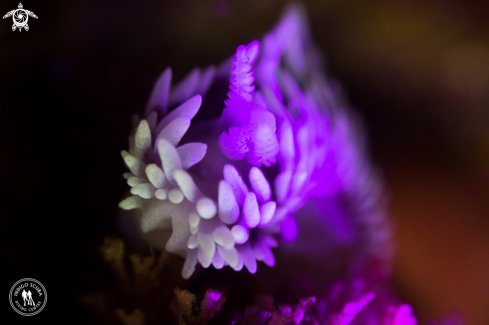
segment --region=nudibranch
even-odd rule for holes
[[[204,70],[196,69],[175,86],[171,86],[172,72],[168,67],[158,79],[151,94],[144,116],[137,124],[131,137],[128,151],[121,152],[129,171],[125,175],[131,194],[118,205],[123,209],[137,211],[140,235],[156,246],[186,258],[181,275],[189,279],[199,262],[205,269],[212,266],[218,270],[227,265],[237,271],[245,267],[252,273],[257,272],[257,260],[273,267],[275,260],[272,250],[281,241],[292,242],[299,234],[296,212],[312,201],[318,217],[327,220],[340,242],[357,245],[362,252],[360,260],[389,260],[390,229],[382,204],[382,187],[377,174],[366,158],[358,124],[339,93],[337,85],[323,76],[320,56],[308,36],[307,25],[300,10],[290,10],[278,25],[260,41],[255,41],[238,47],[233,58],[216,67],[212,66]],[[229,78],[229,93],[217,108],[209,90],[218,83]],[[203,108],[221,112],[219,118],[197,119],[195,115],[206,116]]]

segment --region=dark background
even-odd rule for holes
[[[0,172],[1,290],[5,298],[0,315],[16,322],[90,323],[90,319],[78,300],[79,294],[96,289],[113,277],[98,255],[98,248],[104,236],[117,234],[114,226],[118,203],[126,186],[120,174],[125,171],[119,151],[126,148],[132,114],[143,110],[156,77],[167,65],[173,68],[174,80],[178,80],[194,67],[218,63],[232,54],[237,46],[263,36],[279,18],[286,2],[257,0],[239,1],[214,0],[150,1],[34,1],[22,2],[25,9],[33,11],[40,19],[29,18],[29,32],[11,32],[12,18],[0,20]],[[483,1],[328,0],[324,1],[304,1],[310,16],[313,38],[327,58],[328,73],[341,81],[351,101],[364,117],[369,133],[372,157],[383,170],[391,198],[391,214],[396,224],[395,286],[401,297],[411,303],[422,324],[450,313],[461,315],[470,324],[489,324],[489,86],[489,5]],[[10,309],[6,297],[11,286],[22,277],[32,277],[42,282],[48,291],[48,303],[45,310],[30,319],[19,316]],[[4,0],[0,5],[1,16],[18,7],[18,1]]]

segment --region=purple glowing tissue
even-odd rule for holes
[[[322,57],[311,41],[304,13],[300,7],[290,7],[276,27],[261,40],[238,46],[233,57],[218,66],[192,70],[179,84],[172,86],[172,72],[168,67],[158,79],[151,94],[143,119],[138,120],[130,137],[129,150],[121,153],[129,172],[124,174],[132,194],[119,204],[120,208],[133,211],[135,234],[152,246],[177,254],[185,258],[181,276],[186,279],[192,276],[198,263],[204,268],[220,269],[227,266],[239,272],[257,273],[257,262],[261,261],[270,267],[275,265],[274,247],[282,245],[285,252],[320,258],[322,253],[349,248],[348,275],[351,280],[344,291],[342,308],[329,316],[329,324],[357,323],[395,325],[415,325],[416,321],[409,305],[402,304],[382,291],[376,291],[376,285],[389,278],[392,250],[390,225],[386,215],[382,184],[377,172],[367,160],[364,143],[364,133],[358,120],[342,96],[340,86],[325,77]],[[310,230],[312,221],[327,230],[318,233]],[[229,89],[226,97],[222,86],[227,80]]]

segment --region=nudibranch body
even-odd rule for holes
[[[141,235],[156,245],[185,258],[182,276],[189,279],[198,262],[205,268],[212,266],[218,270],[227,265],[238,271],[245,267],[252,273],[257,272],[257,260],[273,267],[275,260],[271,248],[278,246],[278,238],[291,242],[297,237],[298,227],[294,215],[310,201],[326,207],[317,217],[333,220],[329,223],[363,251],[361,260],[373,259],[386,260],[391,256],[388,246],[390,230],[381,205],[382,191],[377,175],[366,161],[356,123],[332,83],[322,75],[319,55],[307,36],[307,25],[299,9],[288,12],[274,30],[265,36],[262,42],[256,41],[238,47],[230,66],[228,61],[218,68],[196,69],[176,86],[171,87],[171,71],[168,67],[158,79],[149,100],[144,119],[140,121],[130,139],[130,150],[121,152],[130,173],[125,174],[132,195],[120,203],[121,209],[138,211]],[[206,102],[210,87],[223,78],[230,79],[228,99],[223,100],[222,115],[215,120],[193,122],[195,117]],[[349,213],[344,213],[336,208],[337,199],[347,203]],[[200,134],[204,122],[211,128],[207,134]],[[185,138],[202,139],[198,142],[188,142]]]
[[[212,66],[204,70],[195,69],[177,85],[171,86],[172,72],[168,67],[158,79],[151,94],[143,119],[137,122],[129,141],[129,150],[121,153],[130,172],[124,174],[132,194],[118,205],[125,210],[132,210],[137,224],[136,233],[152,246],[178,254],[186,259],[181,274],[187,280],[194,272],[197,264],[218,269],[229,266],[238,272],[246,267],[251,274],[257,272],[257,260],[274,267],[275,259],[272,249],[280,242],[294,242],[285,249],[288,258],[297,253],[302,258],[310,258],[320,264],[328,257],[342,255],[340,266],[344,280],[332,279],[330,297],[323,299],[314,316],[324,320],[324,324],[361,324],[416,325],[410,306],[397,301],[383,285],[389,277],[392,250],[390,224],[386,216],[382,184],[376,171],[367,160],[362,127],[343,99],[338,84],[324,77],[320,55],[310,40],[304,15],[300,8],[292,7],[277,26],[260,41],[239,46],[233,58],[216,68]],[[305,305],[294,311],[294,324],[301,323],[306,309]],[[293,281],[310,280],[306,275],[294,275]],[[283,307],[281,316],[291,316],[291,309]],[[229,78],[229,88],[226,99],[225,88],[219,88]],[[314,303],[316,298],[301,299],[300,304]],[[328,269],[334,268],[332,261],[326,260]]]

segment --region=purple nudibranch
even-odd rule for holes
[[[301,8],[292,6],[274,29],[262,39],[238,47],[232,61],[227,61],[218,67],[211,66],[204,70],[195,69],[177,85],[171,86],[172,72],[168,67],[158,79],[151,94],[144,116],[137,124],[129,140],[129,150],[121,153],[130,172],[124,174],[132,194],[118,204],[122,209],[136,211],[135,217],[139,225],[135,233],[153,246],[185,257],[182,276],[187,279],[194,273],[197,264],[218,269],[229,266],[238,272],[245,267],[251,273],[257,272],[257,260],[271,267],[276,263],[272,248],[277,247],[279,241],[292,242],[301,236],[301,227],[307,218],[317,218],[329,228],[329,244],[339,248],[356,247],[357,251],[351,261],[349,271],[352,278],[364,276],[372,262],[381,265],[376,271],[379,278],[387,278],[390,271],[391,246],[391,227],[385,212],[382,183],[377,172],[370,164],[366,156],[361,126],[341,95],[338,84],[324,77],[321,56],[310,40],[306,18]],[[342,311],[331,316],[331,323],[347,325],[372,301],[380,301],[373,291],[356,292],[345,302]],[[389,298],[381,308],[388,314],[384,319],[388,325],[412,325],[417,324],[409,305],[402,305]],[[222,107],[208,107],[211,86],[229,77],[229,91]],[[219,109],[223,114],[217,119],[193,121],[200,109]],[[308,255],[320,258],[322,242],[313,242],[299,247],[305,247]],[[370,317],[368,312],[363,312],[363,319]]]
[[[191,276],[198,262],[205,268],[211,265],[218,269],[227,265],[238,271],[245,267],[252,273],[256,272],[258,260],[272,267],[276,263],[271,248],[278,246],[277,235],[286,241],[293,241],[299,233],[295,213],[310,202],[329,205],[339,196],[346,197],[354,207],[352,217],[336,212],[316,216],[332,220],[331,224],[340,237],[355,241],[366,241],[362,244],[363,254],[387,261],[391,254],[387,244],[390,239],[390,228],[381,205],[382,197],[381,183],[365,157],[357,122],[349,111],[334,84],[323,76],[318,52],[308,37],[304,14],[296,7],[287,12],[281,22],[260,41],[237,47],[231,66],[226,62],[218,68],[195,69],[175,87],[171,85],[172,73],[168,67],[157,81],[150,97],[144,118],[140,120],[130,140],[129,151],[122,151],[122,156],[130,172],[125,174],[132,195],[118,205],[125,210],[140,209],[140,235],[155,246],[183,256],[186,260],[182,272],[184,279]],[[215,132],[201,135],[200,123],[191,121],[203,106],[211,84],[230,75],[229,92],[219,119],[205,121]],[[212,180],[204,174],[220,170]],[[182,140],[187,137],[200,139],[201,143]]]

